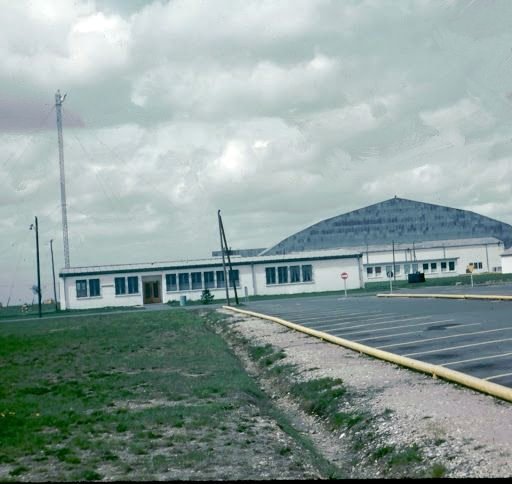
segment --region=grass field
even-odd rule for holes
[[[221,479],[303,478],[332,475],[332,470],[313,452],[308,444],[292,432],[285,416],[279,413],[244,370],[223,339],[211,330],[211,314],[209,322],[195,311],[178,310],[155,312],[136,311],[132,313],[1,324],[0,330],[0,481],[128,480]]]

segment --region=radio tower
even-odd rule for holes
[[[62,124],[62,105],[67,95],[61,96],[59,89],[55,95],[55,102],[57,121],[58,137],[59,155],[60,175],[61,197],[62,219],[63,238],[64,250],[65,268],[69,268],[70,266],[69,254],[68,231],[66,197],[65,183],[64,160],[63,147]]]

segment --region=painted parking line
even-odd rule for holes
[[[511,376],[512,374],[512,372],[508,373],[493,376],[484,378],[484,380],[491,380],[496,379],[507,376]]]
[[[336,329],[344,327],[343,329],[347,329],[358,328],[368,326],[377,326],[385,324],[422,319],[426,319],[432,317],[432,315],[425,316],[413,317],[408,318],[388,320],[384,321],[380,321],[375,323],[374,322],[363,324],[355,325],[343,327],[350,323],[341,322],[335,326],[333,323],[326,325],[322,325],[314,326],[314,329],[327,330],[332,327]]]
[[[428,322],[409,325],[397,326],[390,328],[380,328],[375,330],[374,332],[388,331],[393,329],[410,328],[414,328],[420,326],[432,325],[441,324],[445,322],[455,321],[452,318],[451,320],[429,321]],[[411,331],[413,332],[388,334],[375,337],[371,337],[362,339],[357,339],[358,342],[370,340],[375,339],[385,338],[389,338],[397,336],[401,336],[407,334],[417,334],[419,331]],[[479,325],[482,323],[471,323],[469,324],[463,324],[450,327],[446,328],[447,330],[452,329],[459,329],[457,328]],[[343,337],[344,336],[355,334],[362,332],[368,332],[368,330],[364,330],[362,331],[356,331],[347,333],[343,333]]]
[[[307,320],[314,323],[314,320],[329,321],[335,321],[341,319],[346,320],[344,321],[351,320],[356,321],[361,318],[366,319],[375,319],[375,320],[393,316],[399,316],[401,313],[360,313],[356,315],[347,314],[349,315],[340,315],[336,317],[326,317],[308,318]],[[299,318],[304,321],[305,319],[300,317],[299,314]],[[378,316],[375,314],[379,314]],[[367,317],[370,316],[370,318]]]
[[[498,329],[485,330],[471,333],[463,333],[456,335],[451,335],[439,337],[424,339],[417,340],[399,343],[381,346],[376,348],[378,349],[410,345],[410,344],[423,343],[433,341],[435,341],[452,338],[461,337],[471,336],[479,334],[485,334],[512,330],[512,328],[500,328]]]
[[[512,352],[508,352],[508,353],[479,357],[462,360],[441,364],[440,366],[451,366],[466,363],[479,361],[489,359],[497,359],[502,357],[511,356],[512,356]]]
[[[468,344],[450,347],[441,348],[437,349],[405,354],[401,356],[409,357],[428,354],[436,353],[471,347],[481,346],[489,344],[499,343],[508,341],[512,341],[512,338],[503,338],[505,339],[494,340]],[[443,365],[438,365],[441,366]]]
[[[362,342],[366,341],[379,339],[390,338],[398,336],[402,336],[412,334],[416,334],[419,332],[417,331],[411,331],[409,332],[397,333],[390,335],[384,335],[373,337],[354,340],[357,342]],[[460,325],[463,326],[471,326],[478,325],[481,323],[473,323],[465,325]],[[449,329],[455,329],[455,327],[453,328],[446,328]]]
[[[292,319],[299,318],[303,321],[326,320],[348,317],[364,317],[368,315],[377,314],[382,314],[382,312],[365,312],[343,313],[340,312],[332,314],[332,318],[328,319],[331,313],[323,315],[316,315],[316,313],[312,316],[302,313],[294,316],[287,313],[282,314],[280,317],[285,317]],[[305,318],[301,317],[305,315]]]

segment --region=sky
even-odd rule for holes
[[[229,245],[233,248],[270,247],[286,237],[324,219],[397,196],[472,211],[512,224],[512,3],[508,0],[158,0],[0,0],[0,303],[13,305],[34,300],[31,288],[37,281],[35,231],[28,228],[38,216],[43,300],[53,297],[50,239],[53,243],[56,273],[64,266],[55,93],[67,94],[63,106],[63,134],[71,267],[206,258],[220,248],[217,213],[220,208]]]

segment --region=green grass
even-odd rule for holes
[[[295,440],[290,452],[327,475],[333,472],[332,467],[321,461],[313,448],[272,405],[269,399],[245,371],[222,337],[211,331],[218,315],[212,315],[208,321],[195,312],[179,310],[156,312],[135,311],[128,313],[74,318],[25,321],[21,323],[2,323],[0,329],[0,481],[20,477],[31,480],[98,480],[107,477],[103,468],[107,462],[115,479],[175,480],[193,468],[199,478],[217,467],[233,469],[232,477],[248,478],[248,464],[254,457],[254,448],[272,454],[272,458],[288,462],[288,453],[282,454],[272,435],[255,430],[262,418],[276,421]],[[280,358],[264,352],[260,358],[276,361]],[[228,454],[221,450],[228,441],[230,445]],[[247,436],[258,441],[247,446]]]
[[[98,308],[92,309],[77,309],[57,310],[54,304],[42,304],[41,311],[42,317],[81,314],[88,314],[102,312],[112,312],[134,310],[134,311],[143,309],[144,308],[131,306]],[[39,318],[39,311],[38,304],[29,304],[24,310],[22,305],[17,305],[5,307],[0,307],[0,319],[10,319]]]

